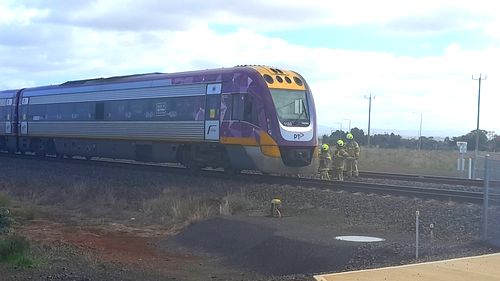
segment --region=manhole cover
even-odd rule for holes
[[[376,237],[364,236],[338,236],[334,239],[345,241],[356,242],[378,242],[385,241],[385,239]]]

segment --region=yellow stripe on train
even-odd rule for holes
[[[230,144],[248,146],[260,146],[261,152],[265,155],[271,157],[278,158],[282,156],[280,152],[279,147],[272,137],[267,133],[263,131],[259,131],[259,136],[260,142],[259,140],[259,144],[256,139],[252,137],[220,137],[220,144]]]

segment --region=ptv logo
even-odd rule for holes
[[[296,140],[300,140],[304,135],[304,133],[298,133],[294,134],[294,135],[293,139]]]

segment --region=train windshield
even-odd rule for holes
[[[278,115],[279,120],[283,125],[288,126],[293,126],[304,127],[309,126],[310,122],[310,115],[307,102],[306,93],[304,90],[296,90],[274,89],[270,89],[272,98]]]

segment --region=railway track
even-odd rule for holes
[[[316,179],[306,179],[271,176],[260,176],[256,181],[262,180],[262,182],[271,183],[271,182],[283,184],[307,186],[308,187],[325,188],[335,190],[343,190],[351,192],[356,192],[373,193],[383,195],[415,197],[425,199],[431,199],[449,201],[464,202],[478,204],[482,204],[483,200],[483,193],[481,192],[456,190],[433,188],[384,184],[360,182],[355,182],[345,181],[341,182],[337,181],[328,181]]]
[[[454,185],[473,186],[477,186],[481,187],[484,186],[484,181],[479,179],[467,179],[450,177],[446,177],[425,175],[403,174],[388,173],[376,172],[364,171],[360,173],[360,177],[367,178],[387,179],[407,181],[420,182],[428,183],[447,184]]]
[[[200,170],[195,172],[191,170],[186,169],[180,165],[151,164],[132,161],[113,161],[109,159],[100,159],[88,160],[75,158],[71,159],[60,159],[53,157],[41,157],[29,155],[18,155],[0,154],[3,157],[9,157],[34,160],[72,164],[78,164],[99,167],[103,167],[165,173],[166,172],[181,175],[186,175],[238,180],[248,182],[272,184],[283,184],[295,186],[311,187],[323,189],[340,190],[351,192],[357,192],[372,193],[384,195],[402,196],[449,201],[464,202],[476,204],[483,204],[483,192],[444,189],[424,187],[358,182],[342,181],[328,181],[310,178],[292,177],[245,173],[234,175],[228,175],[221,170],[211,169]],[[431,177],[427,177],[412,175],[407,175],[387,174],[395,176],[393,178],[409,181],[422,181],[436,183],[443,183],[452,184],[453,178]],[[369,175],[373,177],[383,178],[384,173],[363,172],[360,176],[369,177]],[[454,184],[477,186],[478,181],[458,181]],[[490,194],[490,200],[495,200],[500,203],[500,194]]]

